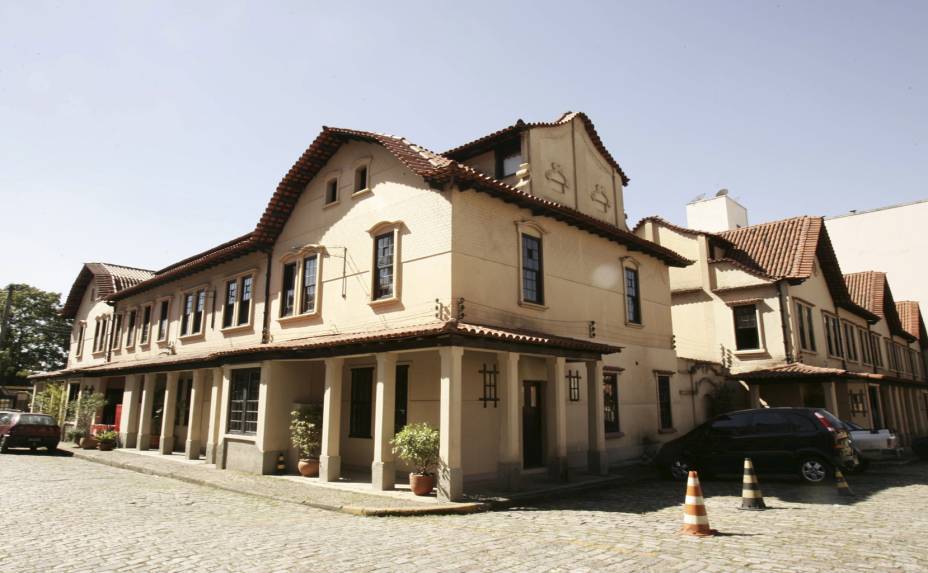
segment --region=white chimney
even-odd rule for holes
[[[686,205],[687,226],[692,229],[714,232],[731,230],[748,226],[747,209],[729,196],[727,189],[721,189],[714,197],[706,198],[701,195]]]

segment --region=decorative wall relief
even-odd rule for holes
[[[604,214],[607,213],[610,206],[610,201],[609,197],[604,190],[603,186],[597,183],[594,186],[593,190],[590,195],[593,202],[600,206]]]
[[[552,183],[551,187],[558,192],[564,194],[569,186],[567,177],[564,174],[560,165],[553,161],[550,168],[545,171],[545,178]]]

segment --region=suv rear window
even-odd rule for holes
[[[20,414],[16,424],[52,426],[56,425],[55,419],[50,416],[45,415],[27,414]]]

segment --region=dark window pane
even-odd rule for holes
[[[338,183],[337,179],[332,179],[326,183],[325,199],[326,204],[334,203],[338,198]]]
[[[364,190],[368,188],[368,170],[366,166],[362,166],[357,168],[355,172],[355,182],[354,191],[357,192]]]
[[[617,376],[614,374],[605,374],[603,382],[604,404],[604,419],[605,431],[608,433],[620,432],[618,401],[618,393]]]
[[[201,331],[205,305],[205,297],[206,295],[205,290],[201,290],[196,293],[196,301],[194,311],[192,333],[200,333]]]
[[[168,334],[168,319],[169,301],[166,300],[161,302],[158,325],[158,334],[157,339],[160,341],[166,339]]]
[[[150,333],[151,318],[152,306],[146,306],[143,311],[142,326],[140,334],[140,344],[146,344],[148,341]]]
[[[756,305],[741,305],[733,308],[735,325],[736,343],[736,350],[759,349],[759,333],[757,323]]]
[[[395,411],[395,416],[394,433],[398,432],[406,426],[408,417],[408,377],[409,365],[397,365],[396,370]]]
[[[137,317],[137,311],[134,310],[129,313],[128,317],[127,328],[127,335],[126,346],[130,347],[134,344],[135,338],[136,321]]]
[[[754,433],[759,434],[786,434],[793,432],[793,425],[789,419],[784,415],[776,412],[758,412],[753,415]]]
[[[377,236],[375,240],[375,270],[373,300],[377,300],[392,297],[394,292],[394,235],[392,231],[391,232]]]
[[[300,313],[307,313],[315,311],[316,297],[317,264],[318,260],[318,255],[313,255],[304,259],[303,264],[302,292]]]
[[[283,317],[291,316],[294,311],[295,291],[296,269],[296,263],[287,263],[283,269],[281,299],[280,316]]]
[[[371,438],[372,392],[373,368],[360,368],[351,370],[351,388],[349,433],[350,437]]]
[[[188,334],[191,319],[193,311],[194,296],[192,293],[184,296],[182,313],[180,334],[183,336]]]
[[[626,307],[626,319],[628,323],[642,324],[641,313],[640,292],[639,275],[637,269],[625,268]]]
[[[234,317],[234,312],[237,295],[237,281],[233,280],[226,283],[225,296],[223,312],[223,320],[222,325],[224,329],[233,325]]]
[[[658,378],[658,392],[660,412],[660,425],[661,429],[672,429],[673,423],[671,397],[670,376],[659,375]]]
[[[232,371],[231,390],[230,395],[228,432],[233,433],[255,434],[257,430],[260,382],[260,369],[240,369]]]
[[[253,295],[253,277],[249,276],[241,279],[241,299],[238,308],[238,325],[248,324],[250,318]]]
[[[531,235],[522,234],[522,299],[527,302],[543,304],[543,265],[541,240]]]

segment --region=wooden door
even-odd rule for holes
[[[542,399],[543,391],[542,382],[536,381],[523,381],[523,468],[543,467],[544,463],[543,436],[543,408]]]

